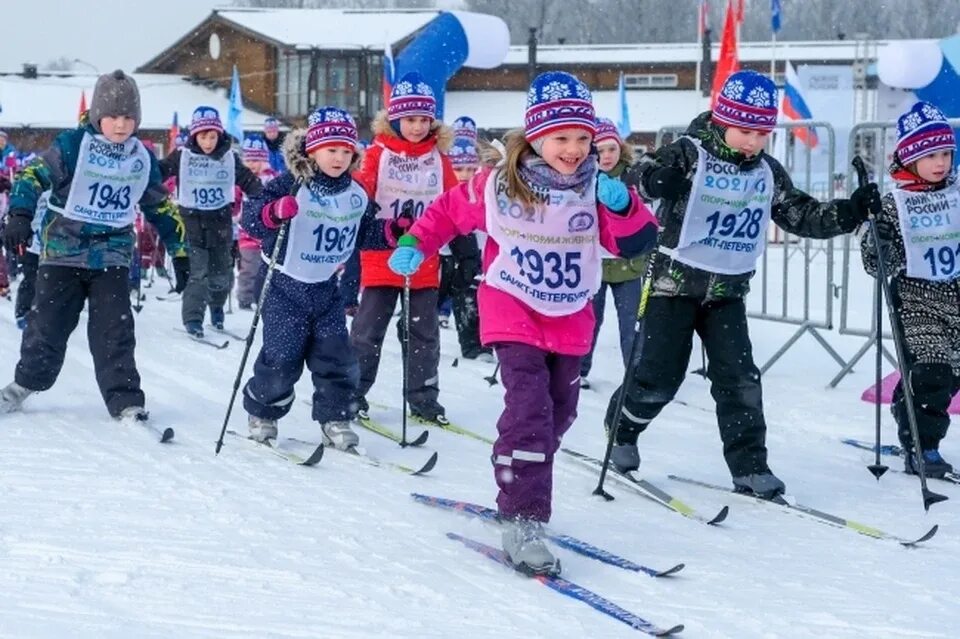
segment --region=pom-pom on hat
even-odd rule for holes
[[[462,116],[454,120],[452,127],[453,129],[454,138],[463,138],[476,142],[478,138],[477,126],[474,120],[467,116]]]
[[[243,161],[256,161],[269,162],[269,152],[265,140],[259,136],[248,136],[244,138],[241,148]]]
[[[141,112],[140,97],[137,85],[133,78],[118,69],[108,74],[101,75],[97,80],[91,100],[89,111],[89,121],[99,130],[100,120],[104,117],[126,116],[135,120],[135,128],[139,128],[141,121]]]
[[[214,107],[208,106],[198,106],[193,112],[189,129],[191,138],[202,131],[210,130],[214,130],[222,134],[224,131],[219,112]]]
[[[604,141],[614,140],[621,145],[623,142],[616,125],[609,118],[598,118],[596,122],[596,131],[593,143],[598,144]]]
[[[717,97],[712,112],[712,120],[722,126],[769,132],[776,126],[778,111],[777,89],[774,82],[767,77],[754,71],[744,70],[732,74],[726,81]]]
[[[956,141],[954,132],[941,110],[929,102],[919,101],[897,120],[897,138],[896,156],[905,167],[927,155],[943,150],[956,151]]]
[[[424,116],[432,119],[436,117],[436,101],[433,89],[427,84],[417,72],[411,72],[404,75],[394,86],[392,90],[387,111],[389,121],[394,121],[406,117]]]
[[[456,168],[475,166],[479,165],[480,159],[475,144],[467,138],[457,138],[448,152],[449,158],[453,167]]]
[[[529,143],[552,132],[567,128],[578,128],[588,131],[591,135],[595,133],[595,114],[590,91],[576,76],[565,72],[553,71],[540,74],[533,81],[528,91],[525,118],[525,137]]]
[[[316,108],[308,117],[308,127],[305,144],[307,154],[317,149],[329,146],[345,146],[356,152],[358,143],[358,133],[354,119],[347,111],[334,107],[325,106]]]

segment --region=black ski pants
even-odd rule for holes
[[[27,315],[31,308],[35,297],[37,273],[39,266],[39,255],[31,252],[25,252],[20,258],[20,263],[23,277],[21,279],[17,291],[15,305],[15,317],[19,318]]]
[[[711,393],[716,403],[716,411],[725,460],[733,477],[768,472],[760,373],[753,360],[744,301],[740,298],[721,299],[705,302],[697,297],[650,297],[646,310],[642,351],[627,388],[618,433],[618,443],[635,443],[638,436],[674,397],[686,374],[692,347],[692,336],[695,331],[705,346],[708,357],[707,375],[711,382]],[[609,403],[606,424],[613,424],[618,389]]]
[[[38,269],[35,304],[29,315],[21,346],[21,357],[16,367],[15,381],[23,387],[36,391],[45,391],[53,386],[63,366],[68,339],[77,325],[85,301],[88,305],[88,338],[98,385],[110,415],[116,417],[128,406],[144,406],[144,398],[134,356],[135,336],[133,315],[131,311],[128,284],[129,269],[125,266],[96,270],[42,264]]]

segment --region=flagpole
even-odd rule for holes
[[[704,6],[703,2],[698,2],[698,10],[697,33],[698,31],[697,42],[698,46],[696,56],[695,89],[699,95],[701,88],[701,63],[703,43],[703,34],[704,18],[703,16]]]
[[[770,77],[775,83],[776,65],[776,32],[772,32],[771,45]]]

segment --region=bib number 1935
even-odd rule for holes
[[[536,286],[543,284],[552,290],[565,286],[570,289],[574,289],[580,284],[582,276],[580,263],[581,255],[580,251],[561,253],[551,251],[542,255],[534,249],[523,251],[518,247],[514,247],[509,255],[517,261],[520,275],[527,278],[531,285]]]

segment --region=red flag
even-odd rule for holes
[[[738,24],[742,24],[744,20],[745,14],[745,0],[736,0],[737,3],[736,18]]]
[[[172,123],[168,133],[168,140],[166,153],[169,155],[176,147],[176,140],[179,134],[178,115],[176,111],[174,111]]]
[[[719,58],[714,72],[711,95],[711,108],[715,103],[716,97],[729,76],[739,70],[738,49],[736,30],[736,18],[733,6],[733,0],[729,0],[723,28]]]
[[[78,122],[85,111],[86,112],[88,109],[85,95],[85,91],[82,90],[79,104],[78,117]]]

